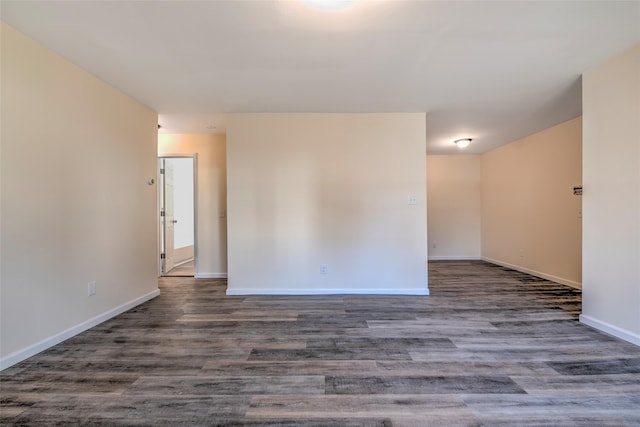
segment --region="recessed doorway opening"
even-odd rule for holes
[[[163,276],[194,277],[197,270],[196,208],[196,155],[191,155],[159,156],[159,170],[160,262],[160,274]]]

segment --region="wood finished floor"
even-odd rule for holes
[[[185,263],[175,267],[162,276],[169,277],[194,277],[194,261],[189,262]]]
[[[224,280],[161,279],[161,296],[0,373],[2,425],[118,425],[309,426],[640,426],[640,348],[598,332],[577,322],[581,301],[580,291],[483,262],[434,262],[429,264],[431,296],[272,296],[226,297]]]

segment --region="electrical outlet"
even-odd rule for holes
[[[92,296],[96,294],[96,283],[95,281],[91,281],[90,283],[89,281],[87,288],[87,292],[88,296]]]
[[[328,268],[327,264],[321,264],[320,267],[320,274],[328,274]]]
[[[408,205],[416,205],[417,203],[417,197],[413,195],[409,195],[408,198]]]

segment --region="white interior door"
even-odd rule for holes
[[[164,214],[163,218],[164,234],[164,264],[163,273],[167,273],[174,268],[174,228],[176,221],[174,217],[174,196],[173,173],[173,167],[171,162],[164,161]]]

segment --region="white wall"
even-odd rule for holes
[[[197,154],[196,175],[197,211],[196,237],[197,245],[197,258],[195,276],[201,278],[224,278],[227,274],[226,194],[226,141],[224,135],[216,134],[158,134],[157,147],[159,156],[175,154]]]
[[[480,259],[481,253],[481,157],[477,155],[428,155],[427,160],[427,204],[429,255],[429,260],[474,259]]]
[[[584,188],[583,205],[584,209],[583,250],[583,311],[581,321],[640,345],[640,44],[618,56],[584,73],[583,78],[583,145]]]
[[[155,143],[157,132],[157,114],[6,25],[1,23],[2,178],[1,199],[2,207],[1,228],[1,365],[6,367],[157,294],[156,185],[147,186],[147,180],[156,176]],[[97,295],[87,297],[87,284],[96,280]]]
[[[227,145],[229,294],[383,293],[423,294],[427,292],[426,262],[427,250],[426,216],[425,113],[407,114],[232,114],[228,116]],[[416,195],[417,205],[408,205],[408,195]],[[327,265],[329,274],[320,274],[321,263]]]
[[[485,260],[526,272],[577,288],[581,287],[581,232],[582,220],[579,216],[582,200],[581,196],[573,195],[573,187],[582,183],[581,140],[581,118],[578,117],[486,153],[482,155],[482,256]]]

